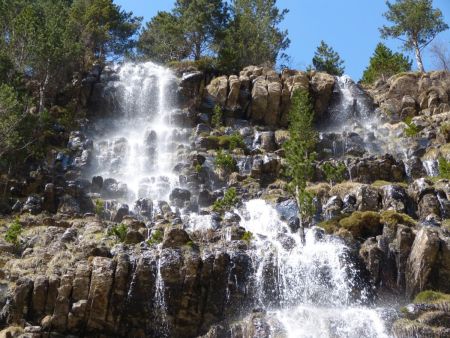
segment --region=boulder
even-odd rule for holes
[[[191,241],[189,236],[186,231],[176,228],[170,228],[164,232],[164,237],[162,247],[165,248],[175,248],[180,247],[187,244],[187,243]]]

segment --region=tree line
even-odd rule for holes
[[[160,12],[148,22],[139,38],[138,45],[138,52],[142,58],[167,63],[189,59],[199,61],[206,58],[215,68],[225,72],[236,72],[248,65],[284,63],[288,58],[285,52],[290,43],[288,32],[279,27],[289,10],[277,8],[276,0],[235,0],[230,2],[222,0],[177,0],[172,12]],[[439,9],[433,8],[433,0],[398,0],[386,2],[387,10],[384,16],[390,24],[380,28],[381,37],[385,39],[392,38],[401,40],[403,49],[408,52],[414,52],[418,70],[424,72],[422,57],[423,51],[435,38],[440,33],[448,28]],[[362,77],[363,82],[369,83],[378,78],[385,78],[397,73],[411,70],[412,62],[404,54],[392,51],[383,43],[377,45],[368,67]],[[327,72],[333,75],[341,75],[345,72],[344,62],[336,51],[322,40],[308,69]],[[445,48],[435,44],[431,50],[440,67],[448,69],[449,55]]]
[[[129,58],[136,60],[151,60],[162,63],[184,62],[188,60],[211,67],[223,73],[235,73],[248,65],[282,65],[289,60],[286,51],[290,43],[288,32],[280,27],[289,10],[278,8],[276,0],[176,0],[172,11],[160,12],[142,27],[142,18],[123,10],[111,0],[0,0],[0,154],[3,160],[10,153],[15,159],[22,150],[25,156],[45,152],[42,146],[56,129],[67,128],[76,121],[78,105],[70,90],[84,77],[94,64],[101,66],[111,60]],[[433,8],[432,0],[398,0],[387,3],[386,18],[390,24],[380,28],[382,38],[401,38],[405,50],[414,52],[419,71],[423,71],[422,53],[438,34],[448,28],[439,9]],[[362,82],[371,83],[380,78],[386,78],[396,73],[411,70],[412,61],[402,53],[394,52],[381,43],[377,47],[362,78]],[[334,49],[322,41],[316,51],[309,69],[327,72],[334,75],[342,75],[345,70],[344,62]],[[448,51],[435,45],[432,49],[444,69],[450,65]]]

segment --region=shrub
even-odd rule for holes
[[[94,211],[96,215],[101,216],[102,216],[105,209],[105,204],[104,200],[100,199],[96,199],[95,202]]]
[[[243,137],[239,133],[235,133],[229,136],[228,135],[229,144],[228,148],[231,150],[233,150],[237,148],[242,148],[243,150],[246,146]]]
[[[127,231],[127,226],[124,224],[118,224],[120,225],[115,225],[111,227],[108,231],[108,235],[111,236],[115,236],[118,241],[123,242],[124,242],[126,237]]]
[[[147,244],[150,245],[158,244],[162,242],[163,240],[164,234],[162,230],[156,229],[157,230],[153,230],[150,237],[147,241]]]
[[[445,179],[450,179],[450,162],[446,160],[447,159],[442,156],[438,159],[438,164],[440,178],[441,177]]]
[[[22,232],[22,227],[20,223],[18,218],[17,218],[9,225],[4,237],[5,241],[12,244],[17,245],[19,244],[19,238]]]
[[[212,116],[211,121],[212,126],[216,128],[220,128],[222,126],[223,112],[223,111],[220,105],[216,104],[214,108]]]
[[[198,173],[200,173],[203,167],[201,164],[197,164],[194,166],[194,170]]]
[[[343,181],[344,180],[344,176],[347,170],[345,164],[341,163],[334,165],[329,162],[324,163],[321,168],[324,172],[326,177],[326,180],[330,182],[331,185],[335,183],[339,183]]]
[[[242,235],[241,240],[246,241],[247,243],[251,243],[250,242],[253,238],[253,233],[249,231],[247,231]]]
[[[218,149],[217,154],[215,160],[215,165],[216,167],[226,171],[233,172],[236,168],[236,162],[233,157],[229,154]]]
[[[422,130],[412,122],[412,117],[407,117],[404,121],[404,122],[407,126],[405,129],[405,135],[408,137],[412,137],[417,136],[417,134]]]
[[[223,198],[221,199],[216,200],[213,205],[213,211],[220,212],[231,209],[232,207],[236,206],[238,202],[237,193],[236,189],[234,187],[230,187],[225,193]]]

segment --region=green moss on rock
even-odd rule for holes
[[[430,303],[450,302],[450,294],[447,294],[435,291],[429,290],[425,290],[416,295],[415,300],[414,298],[414,303],[418,304],[425,303],[429,304]]]
[[[411,227],[413,227],[417,225],[417,223],[414,219],[409,216],[408,215],[391,210],[389,210],[381,212],[381,220],[380,218],[381,223],[386,225],[395,226],[399,224],[405,225]]]
[[[339,222],[339,226],[347,230],[352,234],[354,238],[361,238],[363,239],[381,234],[383,226],[380,221],[380,216],[377,212],[369,211],[362,212],[356,211],[348,217],[343,218]]]

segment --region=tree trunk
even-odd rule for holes
[[[44,77],[44,81],[40,84],[39,91],[39,113],[41,113],[44,111],[45,107],[45,93],[49,80],[49,59],[47,63],[45,78]]]
[[[414,43],[415,52],[416,60],[419,72],[424,73],[425,71],[423,64],[421,52],[419,47],[417,43]]]
[[[305,235],[303,223],[302,212],[302,208],[299,193],[298,186],[296,186],[296,193],[295,191],[297,203],[299,211],[298,210],[299,226],[299,233],[301,241],[302,244],[305,245]]]

